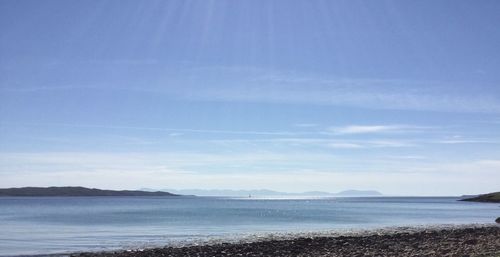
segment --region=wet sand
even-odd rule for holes
[[[263,240],[263,241],[235,243],[223,243],[197,246],[171,247],[126,251],[91,253],[79,253],[71,256],[85,257],[89,256],[108,257],[124,256],[129,257],[164,256],[270,256],[312,256],[316,257],[329,256],[347,256],[351,257],[374,256],[392,256],[396,257],[409,256],[457,256],[461,257],[484,256],[500,257],[500,226],[492,224],[487,226],[434,227],[415,229],[407,229],[380,231],[375,231],[362,234],[335,236],[318,235],[318,236]]]

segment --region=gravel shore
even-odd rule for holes
[[[178,247],[170,247],[131,251],[92,253],[80,253],[71,256],[86,257],[90,256],[107,257],[115,257],[119,256],[130,257],[163,256],[268,256],[312,256],[316,257],[329,256],[347,256],[351,257],[374,256],[392,256],[396,257],[409,256],[457,256],[461,257],[484,256],[500,257],[500,226],[490,225],[492,226],[469,227],[429,228],[407,232],[406,230],[381,233],[369,233],[365,235],[299,237],[291,239],[261,241],[248,243],[226,243],[210,245]]]

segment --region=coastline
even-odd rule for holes
[[[500,225],[493,224],[441,225],[398,227],[390,227],[378,229],[346,232],[317,232],[293,234],[271,234],[267,236],[242,239],[231,241],[219,241],[181,246],[170,246],[147,249],[126,250],[109,252],[87,252],[67,254],[63,256],[86,257],[94,256],[99,257],[116,257],[175,256],[471,256],[500,256]]]
[[[459,200],[462,201],[476,202],[487,203],[500,203],[500,192],[492,192],[494,193],[483,194],[471,197],[469,197]]]

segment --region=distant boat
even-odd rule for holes
[[[251,198],[252,197],[250,193],[248,196],[248,198]]]

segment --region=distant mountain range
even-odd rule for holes
[[[0,189],[0,196],[17,196],[36,197],[45,196],[49,197],[64,196],[179,196],[168,192],[158,191],[149,191],[127,190],[118,191],[114,190],[104,190],[92,188],[78,187],[24,187],[20,188],[12,188]]]
[[[300,193],[291,193],[281,192],[263,189],[259,190],[207,190],[195,189],[177,190],[171,189],[157,190],[146,188],[138,190],[105,190],[92,188],[78,187],[24,187],[20,188],[12,188],[0,189],[0,197],[5,196],[47,197],[54,196],[135,196],[175,196],[184,195],[207,196],[245,197],[251,196],[254,197],[322,197],[335,196],[339,197],[382,196],[380,192],[372,190],[348,190],[337,193],[333,193],[318,191],[311,191]]]
[[[211,190],[197,189],[185,189],[181,190],[169,189],[163,189],[162,191],[167,191],[172,193],[185,195],[208,196],[216,196],[239,197],[247,197],[249,196],[256,197],[321,197],[336,196],[341,197],[345,197],[378,196],[383,196],[380,192],[373,190],[347,190],[336,193],[332,193],[320,191],[311,191],[299,193],[292,193],[282,192],[264,189],[256,190],[219,190],[215,189]],[[140,190],[149,191],[154,191],[154,189],[144,188]]]

